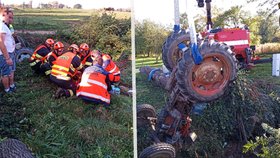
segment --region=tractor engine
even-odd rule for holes
[[[204,36],[208,37],[209,39],[213,39],[216,41],[224,43],[230,47],[236,58],[241,66],[241,68],[247,68],[248,64],[252,62],[251,60],[253,51],[250,47],[249,42],[250,44],[250,34],[248,29],[247,28],[243,29],[239,28],[220,28],[216,29],[212,29],[209,33],[205,34],[204,32]]]

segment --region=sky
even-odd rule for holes
[[[140,21],[144,19],[148,19],[154,21],[154,22],[164,24],[162,25],[174,24],[174,6],[173,4],[174,0],[135,0],[134,3],[135,19]],[[246,4],[246,0],[212,0],[211,5],[213,6],[217,6],[218,8],[222,8],[226,10],[236,5],[244,5],[244,10],[250,11],[252,12],[256,12],[256,4]],[[179,0],[180,8],[180,13],[182,13],[186,12],[186,0]],[[192,11],[195,12],[205,10],[205,8],[199,8],[198,9],[196,0],[192,0],[194,10]],[[190,0],[188,0],[189,3]]]
[[[57,1],[70,7],[72,7],[76,4],[81,4],[84,9],[97,9],[106,7],[123,8],[131,8],[131,0],[32,0],[33,6],[34,8],[38,7],[39,3],[46,3],[50,2]],[[2,2],[0,3],[9,4],[23,4],[23,2],[27,4],[31,0],[0,0]]]

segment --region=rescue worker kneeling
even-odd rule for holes
[[[109,78],[112,83],[115,83],[120,81],[120,69],[118,67],[113,61],[110,55],[106,54],[102,54],[103,64],[102,66],[105,70],[111,74],[113,74],[109,76],[111,77]]]
[[[41,70],[44,72],[46,76],[49,76],[51,72],[52,67],[54,63],[53,63],[59,56],[63,54],[64,48],[64,47],[63,43],[58,41],[54,45],[54,50],[47,55],[44,60],[44,62],[41,66]]]
[[[82,67],[82,65],[79,57],[73,53],[71,52],[66,52],[57,58],[53,63],[52,70],[51,68],[50,80],[56,84],[60,87],[57,91],[55,95],[55,98],[59,98],[63,96],[68,97],[73,96],[76,92],[76,82],[77,78],[76,78],[79,73],[79,71]]]
[[[81,98],[86,102],[89,102],[98,104],[100,103],[106,106],[110,106],[110,95],[107,90],[108,89],[108,85],[106,82],[106,80],[108,76],[108,72],[103,69],[101,65],[102,65],[103,61],[100,55],[95,54],[91,54],[95,60],[93,60],[93,66],[91,66],[85,69],[83,73],[81,82],[78,87],[77,92],[77,96]]]
[[[29,63],[32,69],[35,73],[39,73],[38,74],[43,72],[43,70],[41,70],[41,65],[44,64],[45,60],[46,59],[48,54],[51,52],[51,48],[52,48],[54,44],[54,40],[50,38],[46,40],[44,44],[39,45],[35,50],[29,60]]]

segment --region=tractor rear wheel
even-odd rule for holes
[[[33,50],[29,48],[22,48],[18,50],[16,50],[16,61],[17,63],[22,62],[22,61],[31,57],[33,53]]]
[[[178,33],[173,33],[170,35],[168,37],[164,43],[162,47],[162,58],[163,62],[167,69],[171,72],[173,68],[174,67],[176,66],[178,61],[182,56],[182,51],[178,48],[178,44],[183,43],[184,43],[188,46],[190,42],[190,34],[184,30],[182,30]]]
[[[142,105],[137,105],[137,127],[142,127],[140,126],[146,125],[150,123],[150,118],[156,118],[156,114],[155,110],[153,106],[148,104],[140,104]]]
[[[141,153],[139,157],[140,158],[175,158],[176,154],[175,148],[171,145],[166,143],[158,143],[153,145],[152,145],[144,149]]]
[[[190,101],[195,102],[209,102],[217,99],[223,95],[227,89],[230,83],[231,83],[236,79],[237,75],[237,61],[234,55],[230,49],[224,44],[211,41],[205,41],[199,48],[200,53],[204,57],[202,63],[198,65],[195,64],[191,56],[190,52],[184,54],[184,57],[180,60],[176,76],[180,90],[183,95],[188,96]]]

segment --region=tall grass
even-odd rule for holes
[[[99,157],[133,157],[132,126],[132,101],[130,97],[119,95],[112,96],[111,101],[112,103],[110,107],[104,108],[100,105],[86,104],[77,97],[54,99],[53,95],[58,87],[53,84],[44,76],[34,75],[31,70],[27,62],[19,64],[16,72],[17,92],[9,95],[1,93],[1,105],[7,105],[0,110],[7,109],[4,111],[15,111],[1,116],[1,126],[0,131],[2,139],[6,137],[13,137],[18,138],[28,145],[36,157]],[[13,115],[18,114],[18,118]],[[103,110],[98,110],[100,108]]]

